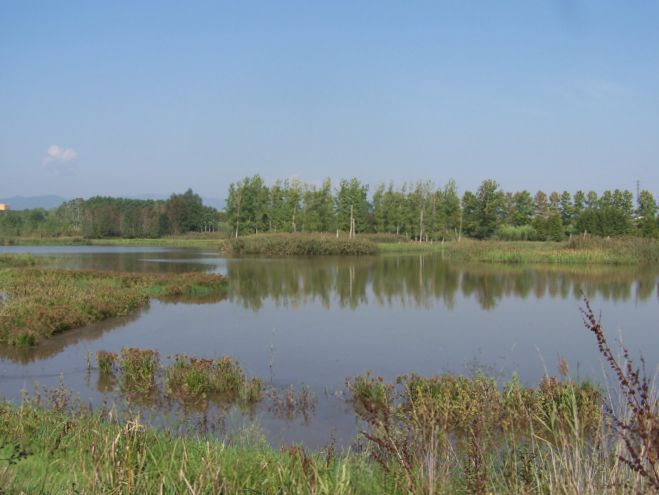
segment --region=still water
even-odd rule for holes
[[[446,263],[439,255],[392,255],[352,258],[225,258],[210,250],[104,247],[0,247],[0,252],[29,252],[56,257],[60,267],[129,271],[203,271],[221,273],[230,280],[226,297],[195,304],[153,301],[141,312],[65,333],[33,349],[0,348],[0,395],[19,401],[22,390],[33,391],[35,381],[43,387],[55,387],[62,375],[66,386],[94,405],[118,399],[86,364],[86,356],[101,350],[116,352],[127,346],[157,349],[163,357],[179,353],[211,358],[229,355],[237,359],[249,375],[259,376],[280,391],[290,385],[309,387],[317,397],[316,411],[308,417],[285,418],[264,404],[248,414],[236,410],[220,411],[233,424],[256,421],[274,443],[303,442],[310,446],[322,446],[332,436],[345,445],[356,433],[355,418],[344,392],[344,379],[369,370],[390,380],[401,374],[413,372],[426,375],[448,372],[471,373],[480,368],[504,380],[516,373],[528,384],[536,384],[545,372],[556,373],[559,356],[568,360],[572,374],[602,381],[602,365],[592,336],[584,329],[580,312],[582,293],[588,297],[610,336],[620,337],[633,353],[642,352],[650,369],[655,370],[659,357],[659,269],[655,267],[570,267]],[[176,411],[183,421],[200,421],[193,413]],[[152,409],[160,413],[167,407],[161,405]]]

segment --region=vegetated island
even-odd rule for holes
[[[220,275],[200,273],[162,274],[124,273],[84,270],[65,270],[34,267],[35,258],[28,255],[1,255],[0,263],[0,343],[25,346],[32,345],[63,331],[84,326],[96,321],[127,314],[147,304],[150,298],[162,299],[187,297],[196,300],[223,297],[226,291],[226,280]]]

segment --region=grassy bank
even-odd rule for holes
[[[576,237],[569,241],[563,242],[496,241],[480,241],[465,239],[459,242],[454,241],[443,243],[419,243],[411,242],[378,244],[383,253],[413,253],[436,252],[441,253],[448,259],[460,262],[521,263],[589,264],[659,264],[659,241],[641,238],[614,238]]]
[[[379,251],[376,244],[367,240],[339,238],[330,235],[310,234],[261,234],[241,237],[227,241],[226,248],[227,253],[234,255],[290,256],[339,255],[355,256],[360,255],[376,255]]]
[[[226,282],[221,276],[199,273],[175,274],[147,274],[29,268],[8,268],[0,270],[0,289],[3,301],[0,307],[0,342],[15,345],[31,345],[56,333],[86,325],[96,321],[127,314],[146,304],[151,297],[160,298],[180,297],[199,298],[223,294],[226,288]]]

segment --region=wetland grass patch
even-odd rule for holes
[[[448,260],[459,262],[509,263],[592,264],[659,264],[659,240],[634,237],[612,238],[604,238],[589,236],[573,236],[568,242],[502,241],[489,240],[483,241],[465,239],[458,241],[427,243],[410,242],[404,243],[384,243],[378,245],[383,253],[428,252],[439,252]]]
[[[226,251],[232,255],[294,256],[340,255],[345,256],[374,255],[379,253],[379,249],[376,243],[361,238],[353,239],[337,238],[330,235],[316,234],[259,234],[232,239],[226,242]]]
[[[221,398],[226,401],[237,401],[245,405],[257,404],[263,397],[263,381],[255,377],[248,379],[237,361],[227,356],[215,360],[191,357],[186,355],[176,355],[172,364],[167,367],[165,374],[165,385],[167,392],[182,401],[196,401],[205,400],[211,397]]]
[[[200,273],[160,274],[122,273],[97,271],[30,268],[10,268],[0,270],[0,290],[4,295],[5,302],[0,307],[0,342],[15,345],[32,345],[57,333],[109,318],[128,314],[145,305],[151,297],[166,299],[179,297],[202,298],[212,295],[222,296],[226,289],[226,281],[219,275]]]

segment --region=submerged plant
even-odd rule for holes
[[[268,395],[272,404],[269,407],[269,411],[273,412],[276,416],[280,416],[288,420],[292,420],[296,415],[300,414],[306,424],[315,412],[316,406],[316,397],[308,386],[302,386],[297,389],[292,385],[283,390],[271,389]]]

